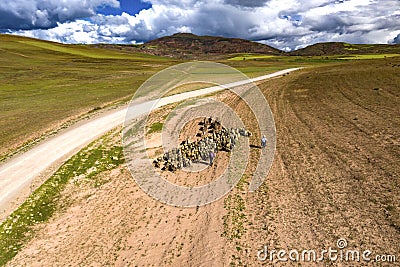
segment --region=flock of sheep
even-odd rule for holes
[[[161,168],[162,171],[167,171],[174,172],[178,169],[181,169],[185,167],[189,167],[192,163],[208,163],[211,165],[215,156],[218,151],[223,151],[230,152],[235,146],[240,136],[250,137],[252,133],[242,128],[235,128],[227,129],[223,127],[220,121],[209,118],[204,118],[199,124],[199,131],[196,136],[201,138],[196,141],[192,142],[188,140],[183,141],[178,147],[170,150],[154,160],[153,163],[156,168]]]

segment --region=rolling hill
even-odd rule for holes
[[[164,37],[145,43],[143,47],[146,49],[157,49],[159,54],[165,56],[172,53],[180,55],[181,57],[194,56],[217,56],[223,54],[246,53],[255,53],[273,55],[277,55],[282,54],[282,51],[263,44],[237,38],[229,38],[209,36],[199,36],[188,33],[180,33],[170,36]]]
[[[152,40],[141,45],[97,44],[92,46],[113,50],[129,52],[138,52],[158,56],[183,59],[202,59],[213,60],[226,59],[227,56],[237,55],[241,56],[242,54],[246,55],[279,56],[323,56],[346,55],[372,55],[376,54],[387,55],[395,55],[400,54],[400,44],[352,44],[340,42],[327,42],[310,45],[304,48],[289,52],[285,52],[273,47],[263,44],[247,40],[236,38],[230,38],[211,36],[199,36],[189,33],[178,33],[171,36],[167,36]]]
[[[319,43],[300,49],[291,52],[288,54],[295,56],[318,56],[341,55],[364,54],[400,54],[400,44],[393,45],[385,44],[352,44],[340,42],[327,42],[325,43]]]
[[[210,36],[199,36],[189,33],[178,33],[171,36],[166,36],[147,42],[142,45],[119,45],[99,44],[94,46],[99,47],[129,51],[135,51],[158,56],[165,56],[174,58],[189,59],[219,59],[223,58],[227,55],[241,53],[250,53],[268,55],[280,55],[285,53],[278,49],[259,43],[237,38],[230,38]]]

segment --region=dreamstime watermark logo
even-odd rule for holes
[[[396,262],[396,255],[388,254],[374,254],[370,249],[363,250],[353,249],[349,249],[347,239],[341,238],[336,241],[336,247],[330,247],[327,249],[318,249],[320,250],[313,249],[299,250],[295,249],[287,250],[282,249],[278,250],[273,249],[269,250],[266,244],[263,249],[259,250],[257,254],[257,258],[259,261],[282,262],[286,262],[290,261],[295,262],[321,262],[325,261],[338,262],[336,261],[345,262],[379,262],[392,263]]]
[[[343,249],[347,247],[348,246],[347,241],[346,239],[342,238],[341,238],[337,240],[337,246],[339,249]]]
[[[164,203],[175,206],[188,207],[201,206],[217,200],[226,194],[238,183],[244,172],[249,161],[250,147],[247,139],[243,140],[230,152],[229,163],[223,172],[209,183],[201,186],[183,186],[175,184],[166,179],[156,170],[148,153],[149,147],[147,125],[158,108],[175,103],[179,103],[169,113],[164,122],[161,135],[162,150],[165,152],[179,146],[178,139],[180,132],[187,123],[196,119],[207,117],[218,118],[226,129],[241,127],[250,124],[258,129],[258,136],[265,135],[268,141],[266,149],[262,149],[256,168],[249,186],[250,193],[257,190],[267,176],[274,157],[276,142],[276,133],[273,115],[265,98],[258,86],[245,75],[239,71],[226,65],[212,62],[192,62],[175,65],[160,72],[146,81],[136,92],[129,105],[125,118],[123,132],[123,138],[124,153],[128,167],[133,177],[140,187],[150,196]],[[251,110],[252,116],[245,118],[239,113],[213,95],[221,90],[229,90],[236,99],[241,101]],[[196,88],[200,84],[208,84],[207,88],[190,91],[181,90],[185,87],[190,88]]]

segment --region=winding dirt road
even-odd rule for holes
[[[87,122],[64,132],[44,142],[23,154],[13,158],[0,166],[0,220],[4,219],[8,215],[10,204],[14,202],[21,192],[29,187],[32,181],[56,162],[64,159],[73,153],[114,128],[123,123],[128,108],[124,108],[105,115]],[[155,100],[142,103],[140,108],[136,109],[136,115],[138,116],[151,110],[155,103],[157,108],[158,107],[177,102],[190,98],[209,94],[250,83],[269,79],[280,76],[299,69],[300,68],[291,68],[255,78],[193,91],[162,98],[157,104]]]

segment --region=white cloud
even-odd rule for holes
[[[92,16],[96,14],[96,9],[103,6],[119,7],[119,2],[116,0],[69,0],[65,1],[55,0],[2,0],[0,3],[0,29],[9,29],[13,30],[26,29],[51,28],[57,26],[57,23],[62,23]]]
[[[210,0],[206,1],[184,0],[146,0],[152,3],[152,7],[133,16],[125,13],[118,16],[92,15],[90,20],[76,20],[69,22],[60,23],[55,28],[38,30],[19,30],[18,34],[63,42],[81,43],[110,42],[140,42],[179,32],[190,32],[200,35],[215,35],[244,38],[259,41],[285,50],[299,48],[316,42],[337,41],[360,43],[385,43],[392,42],[400,30],[400,6],[398,0],[387,0],[383,1],[371,0],[312,0],[308,1],[292,0],[254,0],[250,1],[234,0]],[[115,4],[113,0],[91,0],[89,6],[94,7],[100,4]],[[43,25],[49,16],[45,14],[35,16],[40,20],[43,16]]]

